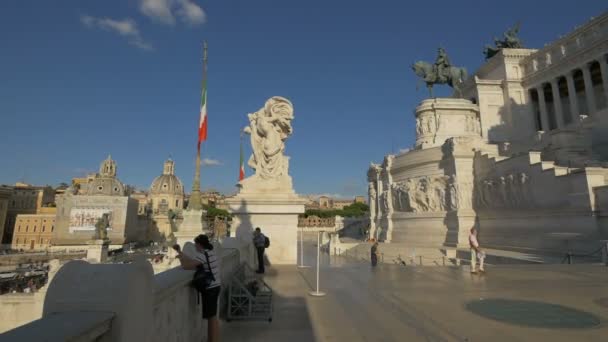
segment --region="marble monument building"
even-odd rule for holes
[[[433,98],[422,101],[415,109],[416,139],[414,147],[406,153],[385,156],[381,164],[372,164],[368,170],[371,233],[382,241],[408,244],[414,246],[451,246],[468,247],[467,235],[470,227],[477,227],[484,246],[504,249],[571,250],[589,252],[597,248],[608,232],[608,13],[604,13],[541,49],[522,48],[519,44],[498,46],[480,68],[459,86],[460,90],[449,98]],[[504,34],[508,39],[516,39],[511,30]]]

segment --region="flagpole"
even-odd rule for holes
[[[194,182],[193,180],[192,190],[188,205],[188,210],[202,210],[202,206],[200,188],[200,178],[201,156],[201,144],[199,140],[197,148],[197,155],[196,160]],[[207,42],[204,40],[203,59],[202,84],[202,91],[205,92],[206,90],[207,64]]]

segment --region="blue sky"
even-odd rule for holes
[[[559,1],[497,1],[311,0],[307,1],[285,0],[59,0],[55,1],[7,0],[0,1],[0,183],[10,184],[20,180],[36,184],[56,184],[98,169],[99,164],[109,153],[117,161],[120,180],[147,189],[155,176],[161,174],[163,161],[171,154],[176,163],[176,172],[189,189],[193,175],[200,96],[202,41],[206,39],[209,45],[209,139],[203,147],[203,156],[220,164],[203,166],[202,187],[232,193],[238,177],[239,131],[247,123],[246,114],[260,108],[269,96],[287,96],[295,106],[294,134],[287,142],[286,152],[291,158],[291,172],[297,192],[304,194],[336,194],[348,196],[366,193],[366,171],[370,161],[380,162],[385,154],[412,146],[414,139],[413,109],[427,94],[424,89],[416,90],[416,79],[409,67],[415,60],[434,60],[438,45],[445,47],[453,64],[466,66],[471,74],[483,62],[482,47],[517,21],[521,21],[521,36],[527,47],[536,48],[554,40],[607,9],[602,0]],[[449,93],[446,88],[435,90],[438,95]]]

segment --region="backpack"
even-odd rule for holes
[[[207,262],[208,270],[205,269],[203,264],[199,265],[196,270],[194,274],[193,279],[191,282],[191,286],[195,289],[200,293],[204,293],[209,286],[216,280],[211,269],[208,253],[204,252],[205,257]]]
[[[265,236],[264,247],[265,248],[269,248],[270,244],[270,240],[269,238]]]

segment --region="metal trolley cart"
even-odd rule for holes
[[[273,309],[272,300],[273,292],[271,288],[258,276],[254,272],[247,264],[242,264],[235,272],[228,286],[228,304],[226,316],[226,321],[237,320],[265,320],[272,321],[272,313]]]

